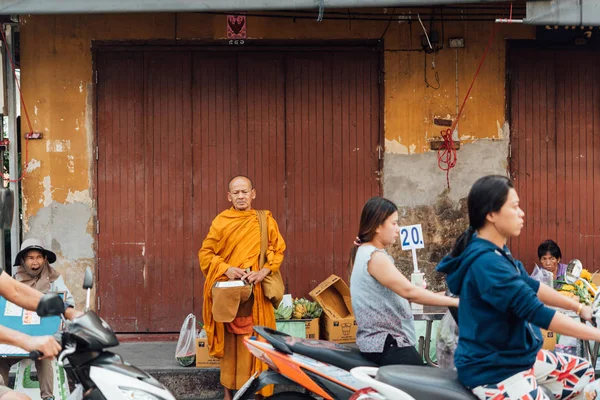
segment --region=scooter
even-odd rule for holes
[[[477,398],[459,382],[455,370],[444,369],[421,366],[399,365],[380,367],[363,358],[359,351],[350,347],[326,341],[296,338],[269,328],[255,327],[255,331],[264,341],[255,336],[245,339],[245,344],[253,355],[268,365],[269,369],[250,378],[236,394],[233,400],[252,399],[254,394],[268,385],[300,385],[308,392],[328,400],[473,400]],[[280,392],[268,398],[274,400],[302,400],[315,399],[311,394],[296,392]],[[542,385],[542,389],[552,399],[552,393]]]
[[[104,350],[119,344],[113,329],[94,312],[89,310],[90,300],[90,290],[93,286],[93,278],[91,270],[86,268],[83,288],[87,290],[85,313],[81,316],[71,321],[67,321],[64,317],[65,306],[63,301],[57,293],[48,293],[42,297],[37,308],[37,313],[40,317],[53,316],[62,316],[64,329],[56,334],[55,338],[63,346],[58,358],[58,364],[64,368],[67,375],[76,384],[76,388],[70,396],[68,400],[116,400],[120,399],[157,400],[175,400],[175,398],[164,385],[145,372],[126,362],[118,355]],[[28,357],[35,360],[43,355],[38,351],[32,351]]]
[[[269,369],[250,378],[236,394],[233,400],[252,399],[256,393],[268,385],[285,386],[294,385],[303,387],[309,393],[291,392],[275,393],[269,400],[302,400],[315,399],[309,392],[326,400],[411,400],[473,400],[477,398],[459,382],[455,370],[444,369],[421,366],[398,365],[379,367],[362,357],[359,351],[350,347],[326,341],[296,338],[269,328],[255,327],[255,332],[265,340],[255,337],[245,338],[245,344],[253,355],[268,365]],[[552,399],[552,394],[546,387],[541,387]]]
[[[423,370],[423,367],[397,365],[378,368],[366,367],[358,367],[351,370],[352,376],[365,385],[369,386],[386,399],[403,400],[426,399],[477,399],[474,395],[461,385],[454,370],[434,369]],[[580,279],[583,267],[579,260],[572,260],[567,267],[564,280],[569,284],[573,284]],[[593,288],[586,280],[582,279],[582,281],[594,295],[594,301],[592,305],[593,313],[593,323],[596,327],[596,322],[600,314],[600,300],[599,291]],[[597,357],[597,348],[594,354],[587,345],[586,350],[593,366]],[[550,399],[554,397],[551,391],[544,386],[540,386]],[[457,320],[456,309],[451,309],[453,316]],[[370,399],[366,396],[363,400]]]
[[[253,398],[254,394],[268,385],[298,385],[304,388],[308,393],[292,392],[277,393],[269,398],[275,400],[299,400],[314,399],[308,392],[321,397],[326,400],[419,400],[423,399],[456,400],[472,400],[477,398],[458,381],[456,370],[452,370],[418,366],[399,365],[380,367],[365,359],[358,350],[342,345],[326,341],[297,338],[265,327],[254,327],[255,331],[263,340],[256,336],[250,337],[244,340],[246,346],[253,355],[269,366],[268,370],[251,377],[235,395],[234,400],[249,399]],[[457,309],[450,309],[453,316],[457,319]],[[542,386],[543,390],[552,398],[551,392]]]
[[[235,395],[233,400],[248,399],[253,398],[255,393],[269,385],[284,386],[299,385],[305,388],[308,392],[321,397],[326,400],[338,399],[343,400],[365,400],[364,394],[373,393],[369,399],[380,400],[384,398],[354,377],[350,372],[352,368],[360,366],[368,366],[375,367],[376,365],[363,358],[358,350],[342,345],[326,341],[297,338],[269,328],[256,326],[254,330],[263,340],[256,336],[244,338],[245,345],[254,356],[269,366],[268,370],[250,378],[243,387],[239,389]],[[281,392],[268,398],[274,400],[298,400],[315,399],[310,394],[297,392]]]
[[[387,399],[400,400],[433,399],[472,400],[475,396],[459,383],[455,371],[428,367],[406,366],[394,366],[378,368],[375,364],[365,359],[358,350],[342,345],[326,341],[301,339],[264,327],[255,327],[255,331],[266,341],[253,337],[245,339],[245,344],[253,355],[268,365],[269,369],[261,374],[253,377],[236,393],[234,400],[250,398],[244,395],[252,395],[268,385],[300,385],[309,392],[328,400],[378,400]],[[285,392],[276,394],[269,399],[285,399],[294,400],[315,399],[310,394]]]

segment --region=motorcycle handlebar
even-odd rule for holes
[[[44,356],[43,353],[38,350],[34,350],[29,353],[29,358],[33,360],[37,360]],[[60,345],[62,342],[62,332],[58,332],[53,335],[54,340],[55,339]]]

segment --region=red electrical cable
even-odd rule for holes
[[[438,165],[441,170],[446,171],[447,186],[450,188],[449,181],[449,173],[451,168],[455,167],[457,160],[457,154],[452,135],[460,118],[479,73],[492,45],[496,33],[497,25],[494,25],[492,32],[482,58],[477,69],[457,116],[453,123],[451,128],[441,131],[441,135],[444,141],[444,142],[438,151]]]
[[[34,132],[32,126],[27,109],[16,73],[16,69],[5,34],[4,29],[4,24],[0,24],[0,31],[3,40],[6,46],[6,54],[8,55],[12,68],[14,79],[19,92],[20,99],[29,129],[30,134]],[[3,180],[14,183],[21,181],[24,177],[26,175],[28,162],[29,162],[28,155],[28,140],[26,137],[25,142],[25,161],[23,165],[23,170],[21,176],[15,180],[3,178],[5,179]]]

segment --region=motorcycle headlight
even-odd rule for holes
[[[124,395],[127,399],[142,400],[164,400],[164,398],[150,393],[140,389],[127,387],[123,387],[119,386],[119,388]]]

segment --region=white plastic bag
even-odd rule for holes
[[[196,318],[194,314],[189,314],[186,318],[182,326],[176,349],[176,359],[179,363],[181,365],[185,367],[195,364],[196,353],[195,352],[196,326]]]
[[[553,282],[554,278],[552,272],[548,271],[543,268],[541,268],[537,265],[535,265],[534,269],[531,275],[531,279],[532,278],[535,280],[545,284],[550,287],[553,287]]]
[[[204,328],[202,328],[198,335],[198,336],[199,339],[203,338],[207,338],[207,334]]]
[[[454,369],[454,353],[458,343],[458,327],[454,319],[448,310],[440,322],[438,333],[436,349],[437,353],[437,361],[440,368]]]

